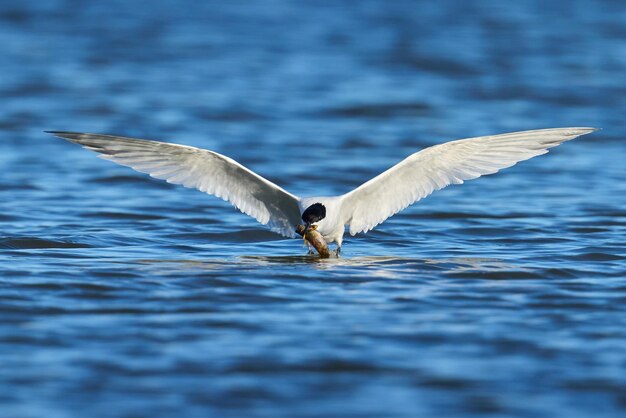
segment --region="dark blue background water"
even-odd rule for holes
[[[4,417],[254,416],[259,417],[623,416],[626,412],[626,144],[626,4],[622,1],[436,2],[392,1],[334,1],[300,2],[259,0],[246,2],[4,1],[0,3],[0,414]],[[346,239],[343,259],[321,261],[306,256],[301,241],[280,239],[217,198],[153,180],[42,133],[46,130],[77,130],[158,139],[209,148],[229,155],[299,195],[344,193],[422,147],[462,137],[559,126],[596,126],[604,129],[499,174],[438,192],[362,237]]]

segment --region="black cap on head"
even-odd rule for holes
[[[326,210],[325,206],[320,203],[315,203],[307,208],[302,215],[302,220],[309,225],[319,221],[326,217]]]

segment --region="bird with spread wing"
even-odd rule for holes
[[[155,141],[97,134],[53,131],[49,133],[99,153],[100,157],[168,182],[199,190],[226,200],[273,231],[287,237],[295,237],[295,226],[304,221],[306,229],[315,228],[328,243],[336,243],[339,255],[346,225],[351,235],[365,233],[403,209],[444,187],[498,172],[519,162],[547,153],[549,149],[580,136],[594,132],[595,128],[574,127],[526,131],[457,140],[429,147],[409,156],[394,166],[348,193],[339,196],[297,197],[228,157],[215,152],[188,146]]]

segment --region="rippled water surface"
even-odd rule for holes
[[[244,2],[72,2],[1,2],[0,119],[0,414],[4,417],[124,416],[343,417],[492,416],[624,416],[626,412],[626,150],[626,2],[488,2],[337,1],[304,3],[274,0]],[[604,129],[504,172],[440,191],[363,236],[346,238],[341,259],[320,260],[307,255],[300,240],[281,239],[215,197],[161,182],[102,160],[80,148],[41,133],[45,130],[73,130],[152,138],[198,146],[227,154],[298,195],[342,194],[424,146],[463,137],[559,126],[596,126]]]

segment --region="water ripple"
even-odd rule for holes
[[[37,249],[60,248],[87,248],[91,247],[90,245],[69,240],[57,240],[45,239],[37,237],[6,237],[0,239],[0,248],[11,249]]]

